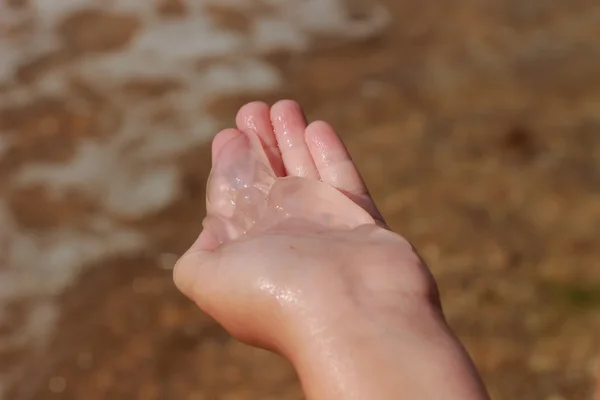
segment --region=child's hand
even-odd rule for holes
[[[202,233],[194,245],[178,262],[174,275],[177,286],[234,336],[242,341],[277,351],[288,357],[298,369],[308,395],[314,398],[397,398],[401,394],[416,398],[446,398],[479,399],[485,396],[468,359],[445,325],[435,282],[429,271],[412,247],[405,239],[387,229],[346,149],[332,128],[321,121],[307,126],[298,104],[283,100],[270,109],[266,104],[253,103],[243,107],[238,116],[238,130],[226,130],[217,135],[213,143],[213,169],[207,190],[208,215]]]

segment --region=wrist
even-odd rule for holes
[[[340,316],[334,324],[320,325],[306,330],[303,337],[298,337],[294,347],[287,355],[295,367],[302,382],[308,399],[313,400],[338,398],[351,399],[376,398],[380,399],[419,398],[471,399],[476,400],[487,399],[485,391],[467,354],[452,334],[438,310],[433,307],[424,307],[413,314],[393,315],[386,312],[373,312],[366,315]]]

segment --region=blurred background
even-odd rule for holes
[[[309,118],[329,120],[342,134],[390,224],[419,248],[439,281],[448,319],[476,361],[494,399],[591,399],[593,377],[598,367],[597,339],[600,326],[600,8],[598,1],[449,0],[437,2],[403,0],[195,0],[0,0],[0,400],[102,399],[181,400],[302,399],[293,370],[277,356],[239,344],[176,292],[171,279],[172,265],[198,234],[204,210],[204,187],[209,169],[209,140],[220,128],[232,125],[237,108],[248,101],[293,98],[302,103]]]

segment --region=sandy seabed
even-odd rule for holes
[[[49,399],[302,399],[302,393],[288,364],[274,355],[239,344],[174,290],[171,277],[172,264],[198,234],[203,213],[204,186],[209,166],[208,140],[221,128],[232,124],[236,109],[249,100],[298,99],[309,117],[328,120],[341,132],[391,226],[417,245],[439,280],[448,319],[470,351],[483,374],[494,399],[589,399],[598,361],[597,340],[600,323],[600,55],[600,8],[592,1],[576,0],[571,2],[450,0],[436,5],[411,0],[371,2],[355,0],[264,1],[186,1],[0,0],[0,387],[4,400]]]

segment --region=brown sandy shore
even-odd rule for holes
[[[571,2],[451,0],[437,3],[385,0],[393,22],[384,32],[368,39],[350,41],[319,37],[304,54],[276,50],[261,58],[282,74],[284,84],[270,90],[250,90],[210,97],[201,111],[217,121],[215,128],[231,124],[238,107],[248,100],[294,98],[304,104],[308,117],[328,120],[341,132],[391,226],[409,238],[423,254],[439,281],[448,318],[476,361],[494,399],[592,399],[592,381],[598,366],[598,333],[600,329],[600,88],[600,5],[593,1],[577,0]],[[16,186],[15,171],[35,162],[67,163],[75,157],[77,145],[89,138],[107,142],[128,111],[97,90],[103,82],[73,82],[70,94],[93,110],[82,115],[55,98],[35,97],[19,106],[4,104],[0,110],[0,138],[8,137],[8,151],[0,152],[0,194],[17,226],[32,236],[61,228],[88,230],[91,218],[100,214],[124,229],[145,233],[144,247],[97,259],[61,291],[11,300],[0,328],[0,344],[22,331],[32,312],[51,298],[59,304],[56,325],[42,350],[26,345],[0,346],[0,374],[11,374],[5,400],[98,399],[303,399],[294,373],[286,362],[271,354],[239,344],[174,290],[169,268],[197,235],[203,214],[204,186],[209,166],[208,144],[194,142],[170,161],[180,171],[177,195],[162,208],[138,215],[106,211],[95,197],[75,191],[56,197],[50,185]],[[63,25],[63,48],[20,67],[15,85],[28,88],[55,71],[67,69],[83,54],[119,51],[136,36],[138,20],[126,14],[99,15],[92,12],[77,15]],[[133,105],[180,91],[177,82],[147,79],[126,83],[118,93]],[[213,17],[232,30],[247,30],[248,16],[222,7],[211,10]],[[172,104],[154,110],[155,122],[177,127]],[[182,18],[187,8],[177,1],[161,6],[166,18]],[[361,2],[352,2],[353,19],[363,18]],[[26,1],[3,0],[14,7],[27,7]],[[0,84],[0,97],[16,88]]]

